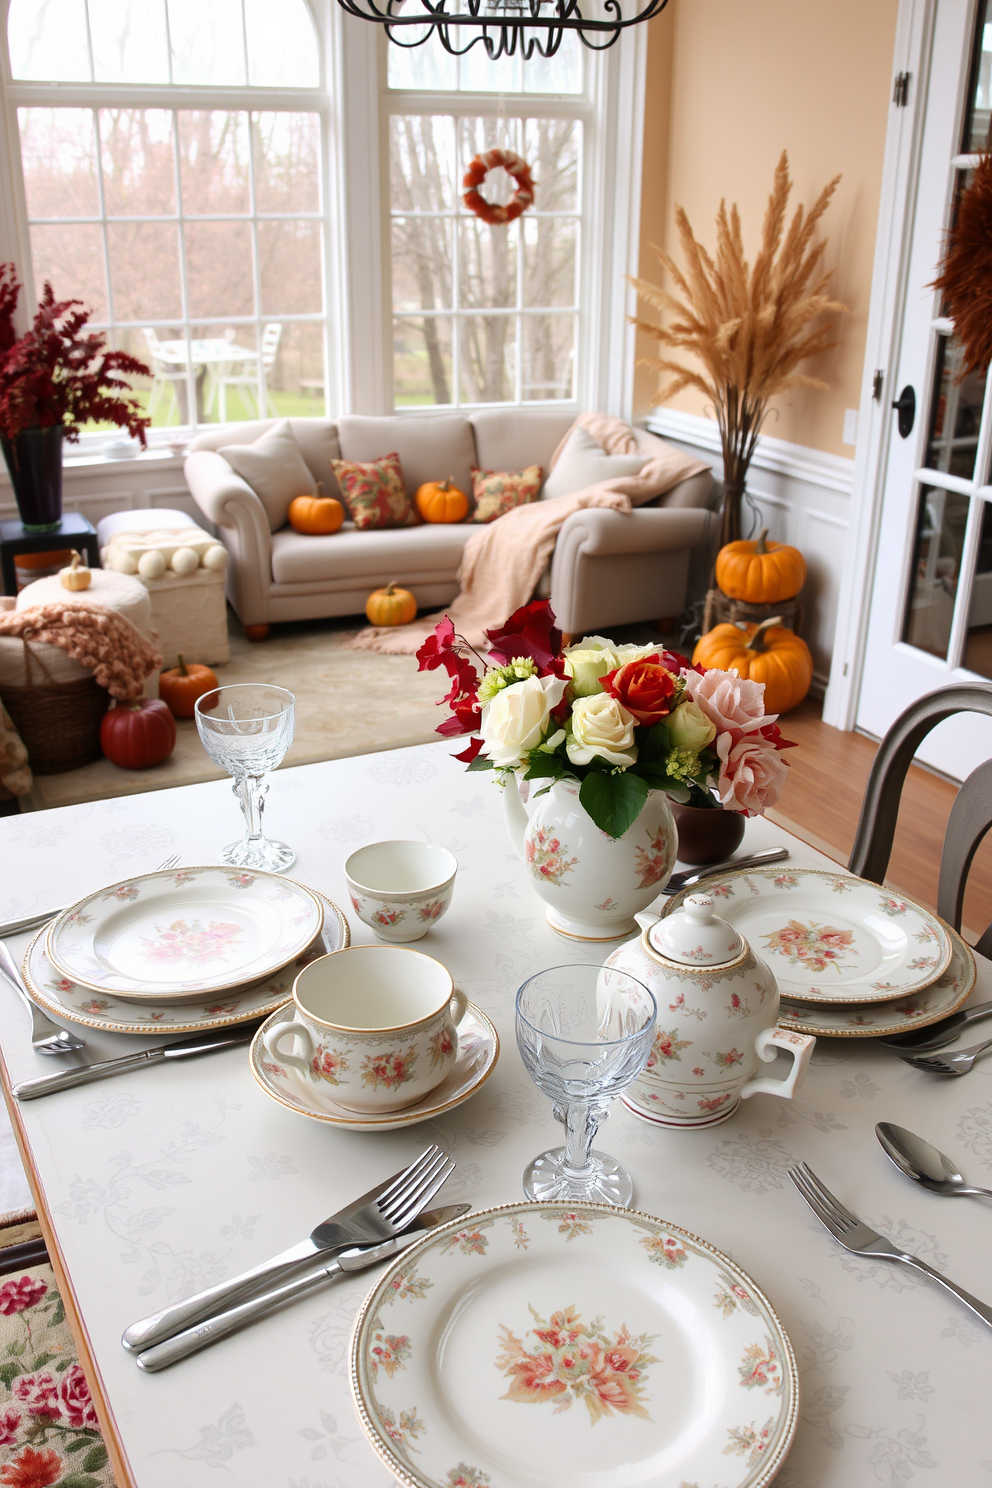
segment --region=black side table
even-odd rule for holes
[[[15,556],[19,554],[34,553],[74,548],[88,556],[90,567],[95,568],[101,566],[95,528],[80,512],[65,512],[57,530],[45,533],[28,532],[19,520],[0,521],[0,571],[5,595],[16,596]]]

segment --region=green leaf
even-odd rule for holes
[[[12,1382],[20,1375],[25,1372],[19,1363],[11,1361],[0,1366],[0,1382],[9,1389]]]
[[[660,721],[642,735],[642,731],[637,729],[638,741],[638,763],[642,765],[650,764],[667,756],[671,748],[669,732],[664,721]]]
[[[33,1364],[33,1370],[38,1370],[55,1358],[57,1356],[51,1352],[43,1352],[34,1359]]]
[[[609,775],[591,774],[582,782],[580,790],[580,803],[596,825],[610,837],[616,839],[624,835],[638,815],[648,796],[648,785],[643,779],[629,771]]]
[[[64,1305],[60,1296],[50,1322],[50,1327],[58,1326],[66,1321],[66,1317]]]
[[[553,754],[545,754],[535,753],[530,758],[529,765],[524,777],[525,780],[540,778],[558,778],[567,768],[565,762],[559,757]]]
[[[67,1454],[74,1453],[84,1450],[92,1445],[92,1437],[88,1434],[70,1441],[64,1445],[63,1449]]]
[[[466,767],[467,772],[475,772],[492,770],[493,766],[492,761],[481,755],[477,755]]]
[[[101,1488],[99,1479],[88,1474],[80,1475],[74,1474],[59,1480],[59,1488]]]
[[[82,1462],[82,1471],[87,1472],[98,1472],[107,1464],[108,1456],[106,1449],[102,1442],[93,1446]]]

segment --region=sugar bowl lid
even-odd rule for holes
[[[647,940],[651,948],[677,964],[696,967],[720,965],[736,959],[744,948],[745,941],[727,922],[715,914],[713,899],[701,893],[686,897],[682,908],[656,922],[647,932]]]

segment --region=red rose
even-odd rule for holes
[[[641,725],[650,726],[658,722],[670,712],[670,701],[675,691],[675,682],[670,672],[657,661],[648,659],[629,662],[601,678],[604,691],[614,697]]]
[[[13,1381],[11,1392],[15,1398],[32,1416],[58,1419],[61,1414],[56,1383],[50,1371],[23,1374]]]
[[[75,1429],[88,1428],[98,1429],[99,1423],[92,1401],[89,1385],[83,1371],[78,1363],[74,1363],[64,1374],[58,1384],[58,1395],[63,1413],[70,1426]]]
[[[23,1276],[17,1280],[5,1282],[0,1289],[0,1313],[6,1316],[11,1316],[33,1306],[44,1297],[48,1289],[45,1283],[29,1276]]]
[[[14,1445],[21,1420],[20,1414],[15,1410],[8,1408],[0,1417],[0,1447]]]

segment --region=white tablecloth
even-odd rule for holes
[[[524,1075],[513,1038],[513,995],[528,973],[588,954],[553,934],[504,833],[498,791],[489,777],[466,774],[443,743],[287,770],[273,777],[265,827],[296,846],[295,874],[348,908],[341,863],[363,841],[396,836],[426,836],[454,851],[460,865],[452,909],[419,946],[440,959],[499,1026],[503,1056],[480,1095],[436,1124],[375,1136],[335,1131],[279,1108],[255,1087],[242,1049],[67,1092],[21,1108],[30,1148],[134,1481],[141,1488],[192,1488],[224,1482],[243,1488],[383,1488],[392,1480],[363,1438],[350,1400],[346,1372],[350,1324],[369,1280],[341,1281],[163,1374],[144,1377],[118,1345],[122,1328],[139,1316],[258,1261],[308,1233],[315,1223],[436,1138],[456,1156],[459,1170],[444,1194],[483,1207],[518,1198],[524,1164],[560,1135],[548,1103]],[[865,1040],[820,1040],[805,1087],[793,1104],[756,1096],[727,1124],[698,1132],[655,1131],[617,1106],[597,1142],[631,1168],[637,1205],[708,1239],[736,1259],[770,1296],[797,1348],[803,1394],[799,1435],[778,1480],[784,1488],[868,1488],[872,1483],[966,1485],[992,1481],[988,1383],[992,1336],[947,1295],[901,1268],[850,1257],[815,1222],[786,1177],[790,1164],[805,1158],[848,1205],[977,1294],[992,1299],[990,1203],[930,1196],[899,1175],[875,1142],[874,1122],[887,1119],[909,1126],[952,1155],[974,1183],[992,1184],[992,1059],[965,1079],[945,1082],[914,1072]],[[99,883],[152,868],[172,850],[188,863],[208,862],[241,825],[227,782],[218,782],[0,820],[1,917],[76,898]],[[30,1050],[24,1009],[0,995],[0,1043],[13,1081],[52,1070]],[[136,1039],[93,1035],[91,1054],[105,1057],[140,1047]],[[760,820],[748,823],[747,846],[785,841],[782,830]],[[975,999],[992,997],[992,965],[981,963]],[[826,861],[789,838],[798,866]],[[372,937],[350,914],[356,943]]]

